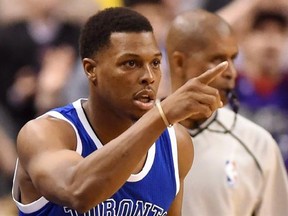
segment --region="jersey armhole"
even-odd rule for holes
[[[179,191],[180,187],[179,169],[178,161],[178,157],[177,142],[174,126],[167,128],[168,130],[171,142],[172,153],[174,165],[175,176],[176,186],[176,194],[174,195],[177,195]]]
[[[16,205],[20,211],[26,214],[29,214],[37,211],[44,207],[49,201],[43,197],[43,196],[36,200],[28,204],[22,204],[20,200],[20,195],[19,184],[18,180],[16,176],[17,173],[19,160],[17,158],[15,169],[13,180],[12,193],[12,197]]]

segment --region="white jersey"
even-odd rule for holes
[[[185,180],[184,190],[183,211],[183,216],[288,216],[288,184],[287,175],[282,157],[278,146],[272,137],[266,130],[240,115],[235,116],[234,112],[226,108],[221,108],[197,130],[190,131],[193,140],[195,153],[193,165]]]

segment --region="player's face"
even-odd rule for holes
[[[227,92],[235,88],[236,74],[237,76],[233,61],[238,53],[238,49],[236,39],[232,35],[226,36],[219,36],[213,35],[208,43],[206,48],[202,49],[198,52],[190,53],[186,60],[186,63],[184,68],[185,80],[186,81],[191,78],[199,75],[211,68],[224,61],[228,61],[229,65],[227,69],[212,82],[211,82],[210,86],[214,87],[218,89],[222,100],[224,104],[228,104]]]
[[[146,112],[152,108],[154,104],[161,76],[160,65],[162,56],[156,43],[153,33],[149,32],[142,33],[113,33],[110,38],[110,45],[97,55],[95,60],[97,63],[97,83],[94,92],[101,101],[103,105],[119,116],[127,117],[131,119],[136,120]]]

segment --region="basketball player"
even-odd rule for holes
[[[88,20],[82,31],[80,39],[80,51],[84,69],[89,82],[89,99],[80,99],[66,106],[55,109],[26,124],[19,133],[17,147],[19,158],[15,174],[13,189],[13,196],[21,215],[45,216],[72,215],[112,215],[161,215],[180,216],[181,210],[184,178],[191,166],[193,159],[193,147],[190,137],[185,128],[176,123],[190,116],[202,115],[209,116],[218,108],[222,106],[218,90],[207,85],[211,81],[227,67],[228,63],[224,62],[200,76],[191,80],[176,92],[161,102],[155,100],[161,76],[160,66],[161,54],[156,44],[151,25],[145,17],[126,8],[110,8],[99,12]]]
[[[167,49],[171,71],[172,89],[177,92],[177,89],[191,78],[199,76],[201,72],[213,67],[223,61],[228,61],[229,67],[209,85],[218,89],[224,105],[231,105],[232,110],[226,107],[221,108],[214,112],[211,117],[199,116],[197,120],[194,116],[181,122],[188,130],[193,140],[195,155],[192,169],[188,173],[184,186],[183,215],[220,216],[271,216],[288,216],[288,185],[287,176],[279,149],[272,137],[266,130],[237,114],[239,107],[237,98],[233,92],[235,85],[236,72],[233,61],[238,52],[236,37],[227,23],[217,15],[203,10],[186,11],[177,16],[171,25],[167,40]]]

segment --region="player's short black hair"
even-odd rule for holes
[[[110,41],[110,37],[112,33],[119,32],[153,32],[152,26],[148,19],[139,13],[125,7],[113,7],[102,10],[90,17],[84,26],[81,31],[79,43],[80,55],[82,59],[87,57],[88,59],[94,55],[102,48],[109,45]]]
[[[287,28],[288,22],[286,15],[282,12],[281,11],[269,10],[259,10],[255,15],[252,24],[252,29],[258,30],[261,29],[263,24],[268,21],[271,21],[278,24],[281,28],[281,29],[285,30]]]

